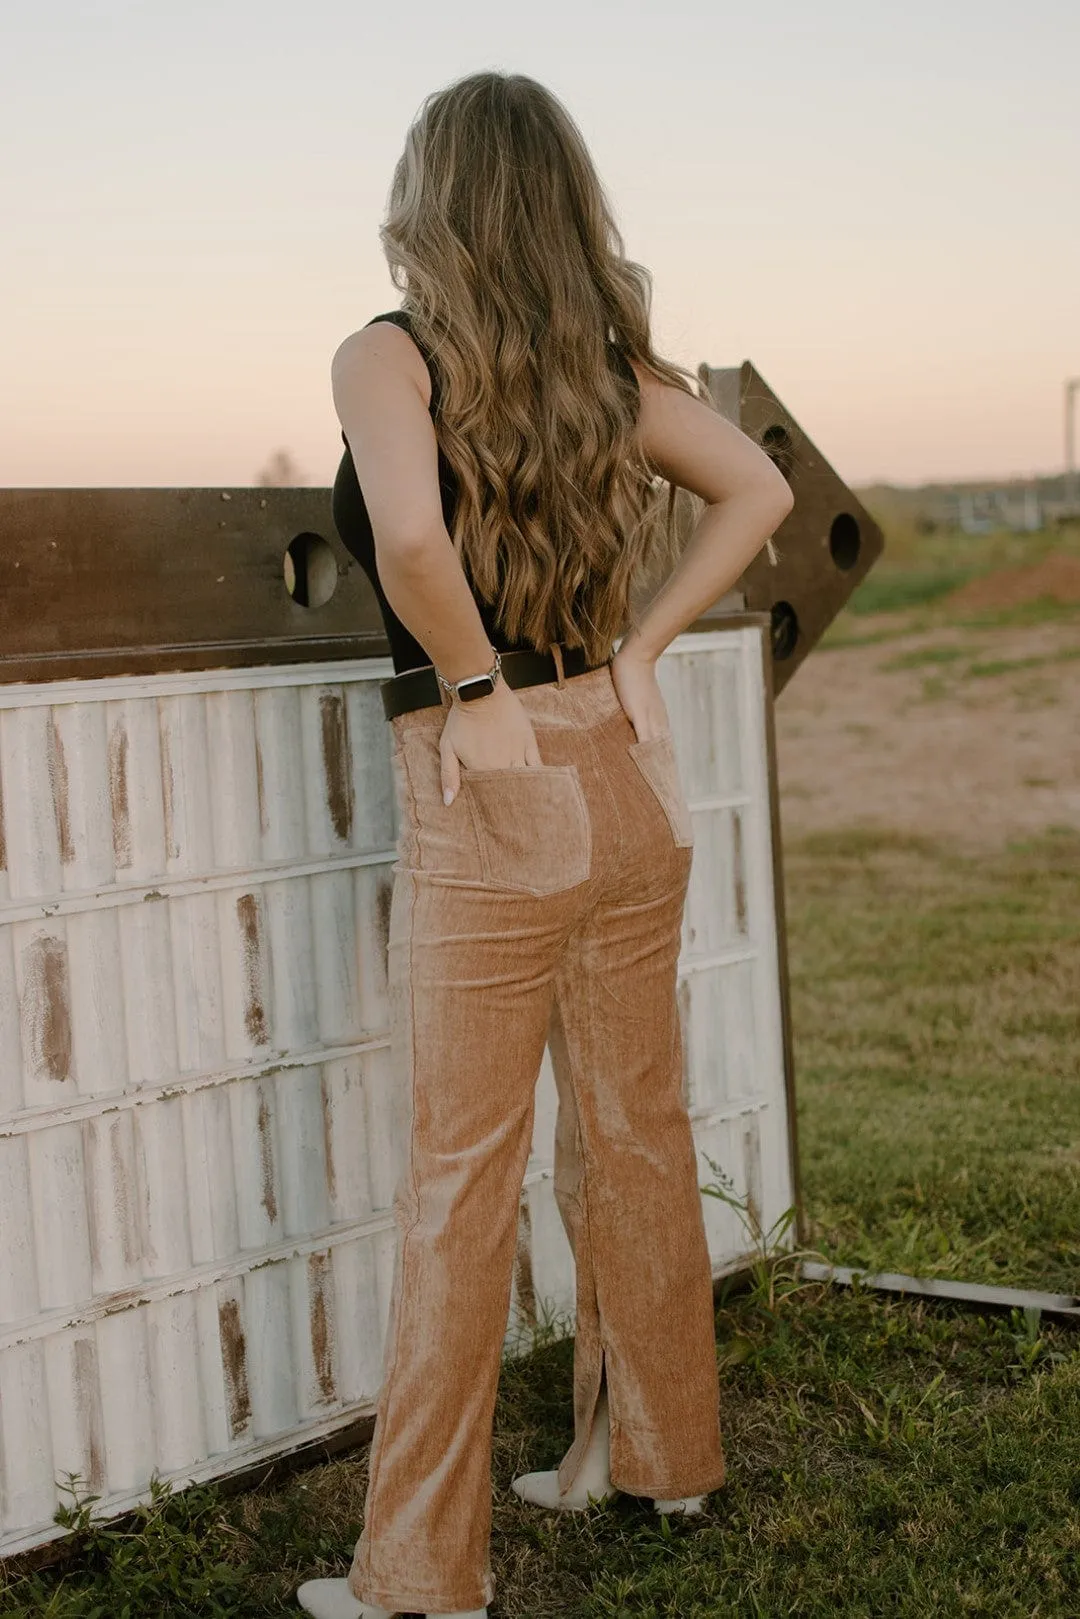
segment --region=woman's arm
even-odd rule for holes
[[[430,378],[422,357],[407,333],[391,322],[377,322],[348,337],[337,350],[330,365],[334,403],[349,445],[374,534],[379,578],[393,611],[450,681],[486,671],[492,663],[491,647],[478,609],[443,519],[438,476],[437,440],[430,415]]]
[[[758,552],[790,512],[794,503],[788,483],[769,458],[750,438],[703,401],[670,384],[664,383],[635,364],[641,389],[640,430],[644,453],[665,478],[699,496],[707,503],[678,562],[635,626],[620,643],[619,654],[653,662],[673,639],[732,587]]]
[[[345,339],[333,356],[331,372],[334,403],[352,455],[372,526],[379,578],[392,610],[423,647],[441,673],[452,682],[489,670],[494,657],[477,605],[443,518],[439,485],[437,441],[429,410],[431,381],[424,360],[409,335],[391,322],[376,322]],[[492,693],[463,704],[453,700],[440,737],[442,786],[448,805],[460,787],[460,762],[473,769],[534,766],[542,763],[531,721],[515,691],[499,678]]]
[[[751,439],[703,401],[673,385],[664,383],[632,361],[641,388],[640,429],[643,449],[650,462],[667,480],[698,495],[707,503],[674,569],[622,641],[612,661],[612,677],[621,702],[640,741],[670,729],[670,720],[656,674],[656,661],[669,643],[737,582],[745,568],[792,509],[794,499],[781,473]]]

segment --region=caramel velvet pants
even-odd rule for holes
[[[389,924],[391,1046],[404,1164],[395,1197],[396,1253],[384,1367],[372,1443],[365,1520],[347,1581],[356,1598],[394,1610],[454,1612],[484,1607],[494,1590],[490,1561],[492,1416],[509,1308],[521,1189],[531,1144],[536,1080],[548,1041],[559,1094],[554,1191],[575,1260],[574,1440],[558,1465],[561,1488],[572,1485],[590,1434],[602,1381],[609,1393],[611,1482],[632,1495],[669,1498],[705,1494],[724,1483],[710,1260],[704,1228],[696,1151],[684,1097],[676,977],[694,834],[669,735],[637,742],[606,665],[581,675],[518,690],[536,733],[542,766],[462,771],[462,788],[449,808],[442,803],[438,743],[447,707],[415,709],[390,720],[401,825]]]

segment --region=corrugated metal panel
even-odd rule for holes
[[[58,1481],[75,1472],[115,1511],[137,1499],[154,1472],[179,1482],[219,1475],[336,1428],[374,1408],[394,1263],[391,1204],[398,1163],[386,1035],[385,949],[397,825],[389,742],[376,683],[390,671],[382,660],[0,688],[0,776],[6,844],[0,902],[0,1547],[10,1552],[51,1538]],[[684,935],[682,990],[689,1096],[701,1145],[752,1191],[767,1225],[790,1201],[760,629],[743,628],[682,637],[660,666],[699,837]],[[545,1057],[522,1215],[512,1321],[572,1308],[573,1270],[551,1189],[554,1082]],[[716,1268],[728,1268],[747,1245],[731,1210],[704,1199]]]

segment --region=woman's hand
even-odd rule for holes
[[[637,654],[629,647],[620,648],[613,657],[610,664],[613,683],[622,706],[632,723],[637,741],[644,741],[671,730],[671,723],[656,675],[656,659]]]
[[[531,720],[515,691],[500,677],[491,693],[467,703],[453,700],[440,737],[441,775],[444,802],[449,806],[460,788],[460,765],[477,770],[536,766],[542,763]]]

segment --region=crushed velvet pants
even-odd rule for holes
[[[581,675],[519,690],[544,761],[538,767],[462,770],[462,788],[449,808],[442,803],[438,743],[447,707],[415,709],[390,720],[401,825],[388,931],[391,1045],[404,1167],[395,1196],[396,1258],[363,1526],[348,1578],[355,1597],[396,1611],[479,1609],[491,1599],[491,1444],[497,1383],[508,1316],[521,1190],[532,1137],[535,1083],[547,1042],[559,1091],[554,1190],[575,1261],[574,1440],[558,1465],[561,1489],[572,1486],[590,1435],[602,1383],[608,1388],[611,1482],[630,1494],[669,1499],[708,1493],[724,1482],[710,1261],[704,1228],[696,1151],[684,1097],[675,981],[694,833],[669,734],[637,742],[606,665]]]

